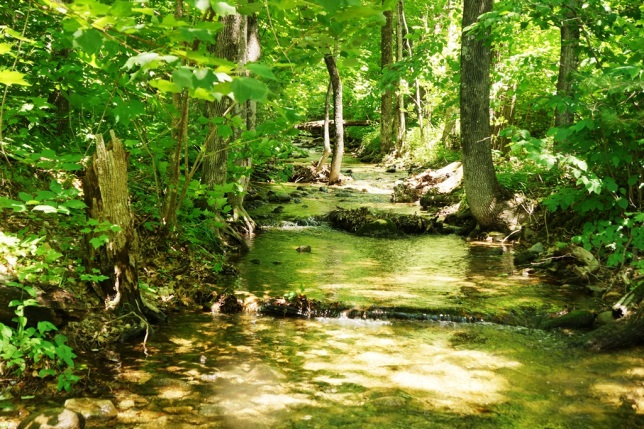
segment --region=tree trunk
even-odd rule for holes
[[[109,279],[100,283],[96,291],[105,302],[106,308],[120,313],[133,312],[140,315],[144,314],[144,306],[141,299],[138,281],[137,261],[138,255],[138,238],[133,223],[127,185],[127,155],[120,141],[111,131],[112,142],[106,148],[102,135],[96,137],[96,152],[83,180],[84,198],[87,208],[87,217],[119,227],[116,232],[112,228],[92,234],[93,240],[98,240],[102,236],[106,236],[109,241],[96,248],[88,242],[87,265],[98,270]]]
[[[381,137],[380,152],[385,155],[390,153],[393,147],[393,92],[390,87],[386,74],[389,70],[393,62],[393,13],[390,9],[383,12],[386,19],[386,23],[381,29],[381,72],[385,86],[381,99],[381,124],[380,122]]]
[[[228,154],[230,137],[221,137],[218,133],[218,122],[229,113],[233,102],[229,98],[225,97],[219,101],[207,102],[206,115],[210,120],[208,134],[205,144],[206,153],[203,164],[203,181],[209,186],[224,185],[227,179]],[[245,40],[246,25],[244,17],[238,13],[222,18],[224,27],[217,36],[216,45],[210,49],[216,57],[238,63],[242,54],[240,43],[243,33]]]
[[[245,168],[246,172],[237,180],[241,188],[241,192],[232,194],[229,197],[233,211],[233,221],[242,221],[246,229],[246,235],[252,235],[256,225],[243,206],[244,197],[248,190],[252,165],[252,158],[250,149],[246,143],[243,148],[244,153],[248,155],[238,160],[236,164],[241,167]],[[242,33],[242,38],[245,33],[245,39],[241,42],[243,54],[239,61],[241,65],[251,62],[258,61],[261,54],[261,46],[258,29],[259,29],[257,16],[254,15],[246,17],[246,31]],[[244,108],[239,113],[245,120],[246,130],[250,131],[255,129],[257,120],[257,102],[253,100],[248,100],[245,104]]]
[[[326,91],[325,105],[325,112],[323,128],[324,132],[324,145],[323,152],[317,164],[316,171],[318,174],[323,168],[324,164],[331,153],[330,133],[329,129],[330,115],[330,107],[331,95],[333,86],[330,80]]]
[[[497,226],[499,210],[498,206],[502,193],[495,174],[490,145],[490,69],[491,49],[489,43],[489,30],[483,37],[464,31],[462,36],[461,61],[460,103],[462,150],[464,173],[464,184],[467,201],[474,217],[482,228],[488,229]],[[480,15],[492,10],[493,0],[464,0],[462,28],[465,29],[476,21]]]
[[[340,172],[344,148],[344,129],[343,112],[342,85],[334,56],[331,54],[326,54],[324,58],[333,88],[334,110],[334,122],[336,141],[334,146],[333,155],[329,177],[329,184],[332,185],[340,182]]]
[[[574,97],[573,82],[573,76],[578,67],[578,51],[580,36],[580,30],[578,18],[576,16],[577,0],[568,0],[563,5],[563,19],[560,29],[561,47],[558,79],[557,84],[557,95],[560,100],[558,106],[555,111],[555,127],[564,127],[572,125],[574,121],[574,114],[570,107],[571,101]]]
[[[404,143],[404,139],[406,131],[405,104],[405,95],[407,87],[407,82],[401,77],[397,81],[394,123],[395,153],[397,157],[401,156]],[[397,5],[396,34],[396,60],[398,63],[402,62],[404,49],[403,44],[403,21],[402,23],[403,4],[402,0],[399,0]]]

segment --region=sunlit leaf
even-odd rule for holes
[[[163,92],[178,93],[182,91],[175,83],[162,79],[154,79],[149,82],[151,87],[158,89]]]
[[[25,74],[16,71],[4,70],[0,70],[0,84],[8,85],[13,85],[30,86],[31,84],[23,79]]]
[[[236,14],[236,10],[235,7],[225,2],[210,0],[211,7],[217,15],[221,16],[225,16],[232,15]]]
[[[42,204],[34,207],[33,207],[32,211],[41,211],[45,213],[57,213],[58,211],[57,207],[54,207],[50,205],[46,205]]]

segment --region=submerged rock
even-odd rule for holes
[[[18,429],[80,429],[85,427],[84,417],[71,410],[59,408],[55,408],[30,416],[19,424]]]
[[[301,253],[305,252],[306,253],[310,253],[311,251],[311,246],[305,245],[307,246],[303,245],[296,248],[296,251]]]

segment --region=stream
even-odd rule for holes
[[[348,306],[410,309],[437,315],[443,313],[476,315],[476,322],[369,320],[355,318],[283,319],[246,314],[236,315],[185,314],[174,317],[146,343],[122,347],[115,360],[120,388],[112,392],[119,418],[87,427],[144,428],[628,428],[644,427],[644,359],[641,348],[615,353],[589,353],[571,346],[568,334],[490,322],[517,309],[555,313],[566,305],[584,309],[594,298],[578,288],[552,285],[513,269],[512,247],[468,242],[458,236],[417,236],[394,240],[357,237],[315,222],[302,221],[337,207],[352,208],[364,205],[405,213],[418,213],[418,205],[388,203],[393,182],[402,175],[387,173],[380,167],[360,164],[349,158],[343,170],[350,169],[354,179],[341,187],[305,184],[269,185],[278,193],[300,192],[300,201],[283,205],[279,220],[249,241],[250,252],[234,261],[241,274],[226,286],[240,297],[278,297],[296,291],[316,300],[340,302]],[[269,203],[253,212],[260,219],[278,206]],[[311,246],[311,252],[296,252],[297,246]]]

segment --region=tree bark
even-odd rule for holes
[[[218,135],[218,121],[225,117],[229,112],[233,102],[229,98],[225,97],[219,101],[207,102],[206,113],[210,120],[208,134],[205,144],[206,153],[203,164],[203,181],[209,186],[224,185],[227,180],[228,151],[229,149],[230,137],[222,137]],[[224,27],[217,36],[216,43],[211,49],[212,53],[217,57],[226,59],[233,62],[238,63],[242,54],[239,46],[243,31],[245,39],[246,26],[244,17],[238,13],[222,18]]]
[[[233,193],[228,196],[233,212],[233,222],[242,221],[246,231],[246,235],[252,236],[256,225],[244,207],[243,202],[250,183],[250,171],[252,167],[252,160],[250,148],[247,144],[244,144],[243,151],[246,156],[236,161],[237,166],[244,168],[247,172],[238,178],[238,182],[241,188],[241,192]],[[259,60],[261,53],[261,47],[258,29],[259,29],[257,15],[252,15],[244,18],[246,21],[246,29],[242,32],[241,36],[243,40],[240,42],[242,54],[240,60],[241,65]],[[256,125],[257,102],[253,100],[248,100],[243,107],[238,113],[244,118],[246,130],[250,131],[255,129]]]
[[[138,238],[133,223],[127,185],[127,155],[120,141],[111,131],[111,144],[106,148],[102,135],[96,137],[96,152],[83,180],[84,198],[87,208],[88,218],[118,226],[118,231],[110,230],[94,233],[92,237],[104,235],[108,236],[108,242],[95,249],[88,241],[88,251],[87,266],[98,268],[101,274],[110,278],[100,283],[96,291],[105,302],[107,309],[121,312],[134,312],[140,315],[144,315],[144,306],[141,299],[138,281],[137,261],[138,255]]]
[[[490,145],[490,69],[491,49],[489,43],[489,29],[483,36],[464,31],[462,35],[460,101],[462,152],[464,172],[464,184],[467,201],[474,217],[482,228],[487,229],[497,226],[499,210],[498,205],[501,199],[502,193],[495,174]],[[493,0],[464,0],[462,28],[464,29],[476,22],[480,15],[492,10]]]
[[[578,56],[578,52],[580,37],[580,31],[579,22],[575,12],[577,8],[577,0],[567,0],[563,5],[563,20],[560,27],[560,32],[561,46],[558,78],[557,83],[557,95],[560,100],[559,106],[555,109],[555,127],[564,127],[572,125],[574,121],[574,115],[570,105],[571,101],[574,97],[573,80],[574,74],[577,70],[579,61]]]
[[[332,150],[331,147],[329,126],[330,124],[330,105],[331,97],[333,86],[330,80],[326,91],[325,105],[325,113],[323,126],[324,138],[324,143],[323,152],[317,164],[316,169],[317,174],[322,170],[325,163]]]
[[[396,90],[396,99],[394,121],[395,155],[398,157],[402,155],[402,152],[406,130],[405,103],[405,95],[407,83],[401,76],[398,80]],[[404,49],[403,44],[403,6],[402,0],[399,0],[397,5],[396,24],[396,60],[398,63],[402,62]]]
[[[344,131],[343,110],[342,85],[334,56],[331,54],[326,54],[324,58],[333,88],[334,114],[334,124],[336,137],[336,141],[334,147],[329,180],[330,185],[340,182],[340,172],[344,148]]]
[[[386,19],[386,23],[381,29],[381,73],[385,86],[381,98],[381,124],[380,122],[381,137],[380,152],[384,155],[390,153],[393,147],[393,92],[386,78],[386,74],[389,70],[393,62],[393,13],[390,9],[383,12]]]

